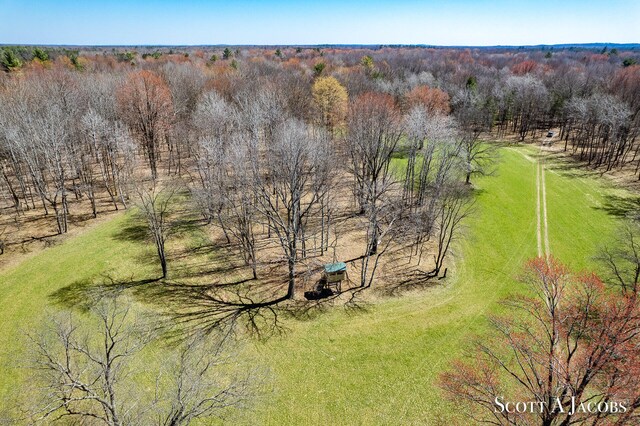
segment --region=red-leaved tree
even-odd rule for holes
[[[526,60],[513,65],[511,68],[512,73],[516,75],[521,75],[528,74],[536,70],[537,66],[537,62],[533,60]]]
[[[526,294],[511,298],[504,303],[513,309],[509,317],[492,318],[493,333],[474,346],[470,359],[457,361],[451,371],[442,374],[440,384],[448,398],[465,405],[476,421],[496,425],[637,425],[640,420],[636,410],[640,404],[640,307],[636,293],[611,291],[595,274],[573,274],[555,259],[536,258],[528,262],[523,280],[527,287]]]
[[[450,111],[450,97],[446,92],[440,89],[430,87],[425,85],[421,85],[414,88],[405,95],[405,100],[408,107],[423,106],[429,115],[447,115]]]

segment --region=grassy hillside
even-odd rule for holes
[[[378,302],[358,311],[334,310],[308,321],[286,320],[287,334],[255,345],[255,350],[272,371],[274,382],[268,385],[268,392],[246,422],[254,424],[438,424],[449,417],[447,405],[442,402],[434,381],[450,360],[460,354],[470,336],[486,329],[486,315],[499,309],[498,301],[519,287],[515,279],[524,261],[536,254],[536,190],[535,151],[527,148],[501,149],[502,161],[496,176],[479,179],[475,182],[478,192],[478,212],[468,224],[467,236],[457,245],[455,256],[449,260],[450,278],[429,288]],[[151,248],[139,241],[131,241],[122,230],[130,221],[129,216],[122,215],[90,228],[82,235],[34,256],[0,273],[0,369],[0,405],[8,406],[13,390],[18,390],[25,372],[18,367],[23,333],[44,320],[44,307],[55,303],[60,296],[102,274],[135,279],[153,278],[158,273],[150,262]],[[595,248],[615,227],[615,217],[609,207],[611,199],[621,195],[593,179],[574,176],[566,170],[548,163],[546,177],[550,249],[559,259],[575,267],[588,267]]]

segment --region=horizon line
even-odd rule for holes
[[[0,43],[0,46],[14,46],[73,47],[94,47],[98,48],[113,47],[228,47],[301,47],[305,48],[328,47],[349,47],[353,46],[362,47],[415,47],[438,48],[530,48],[535,47],[578,46],[635,46],[640,47],[640,41],[636,42],[598,42],[556,43],[550,44],[546,43],[532,44],[492,44],[488,45],[456,44],[448,45],[442,44],[414,43],[320,43],[312,44],[308,43],[296,44],[290,44],[286,43],[280,44],[254,44],[250,43],[232,44],[228,43],[212,44],[154,44],[150,43],[138,44],[85,44],[63,43]]]

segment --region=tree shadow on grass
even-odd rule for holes
[[[564,177],[571,178],[581,178],[597,176],[601,176],[605,173],[601,169],[595,168],[587,163],[573,156],[567,156],[566,153],[543,153],[541,154],[532,154],[531,157],[544,160],[545,159],[550,159],[551,161],[545,163],[546,168]]]
[[[219,330],[236,330],[243,327],[259,338],[267,338],[285,331],[281,316],[289,314],[290,309],[295,309],[295,303],[286,303],[286,288],[279,278],[258,283],[250,278],[243,278],[231,283],[197,285],[157,278],[149,279],[117,279],[107,275],[91,279],[79,280],[50,294],[49,298],[55,304],[65,308],[86,311],[101,298],[118,294],[128,294],[145,304],[154,306],[163,318],[158,328],[173,329],[169,338],[181,339],[200,334],[206,334]],[[254,282],[260,285],[262,291],[253,291]],[[272,295],[282,294],[279,298]]]
[[[145,242],[149,240],[149,232],[148,228],[146,224],[140,223],[132,223],[121,228],[113,237],[114,239],[122,241]]]
[[[69,285],[55,291],[48,296],[51,301],[56,305],[70,309],[78,309],[82,311],[87,311],[101,298],[118,294],[124,290],[153,283],[159,282],[160,278],[137,280],[132,279],[126,280],[115,280],[108,275],[104,275],[99,278],[85,279],[76,281]]]
[[[273,274],[267,279],[240,278],[233,282],[201,284],[190,284],[180,281],[155,279],[117,279],[107,275],[75,282],[50,294],[50,299],[59,306],[86,311],[101,298],[121,294],[128,294],[136,300],[147,305],[160,314],[159,329],[172,330],[164,336],[169,340],[176,341],[194,336],[225,330],[232,332],[246,332],[262,340],[288,332],[284,319],[288,318],[302,321],[314,319],[336,306],[344,306],[348,312],[354,313],[366,310],[367,302],[356,297],[364,288],[350,287],[326,299],[310,301],[304,300],[291,300],[286,298],[286,277],[281,274]]]
[[[611,194],[606,194],[604,197],[604,201],[602,206],[594,207],[594,208],[605,211],[610,215],[620,218],[626,218],[636,216],[640,213],[640,196],[619,196]]]
[[[206,221],[202,219],[183,219],[172,222],[172,233],[176,235],[181,236],[190,235],[201,230],[207,225]]]
[[[391,284],[388,284],[378,290],[380,294],[387,297],[399,297],[406,293],[414,291],[420,291],[435,287],[443,284],[443,277],[437,277],[431,272],[426,272],[416,268],[406,271],[405,273],[396,276],[396,280]]]
[[[207,242],[171,251],[171,261],[173,265],[171,269],[172,278],[183,279],[204,278],[212,276],[235,276],[245,269],[247,265],[241,264],[236,262],[231,246],[226,244],[216,244],[212,242]],[[198,261],[187,261],[194,258]]]
[[[281,334],[286,330],[281,317],[287,312],[286,293],[282,292],[280,297],[265,297],[258,295],[254,295],[240,284],[231,288],[227,287],[222,291],[211,290],[210,286],[193,285],[175,282],[145,289],[150,291],[148,295],[158,300],[162,300],[165,305],[170,307],[167,311],[167,319],[176,325],[179,332],[175,337],[208,334],[220,329],[236,331],[239,327],[262,339],[275,335]]]

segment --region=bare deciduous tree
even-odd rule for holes
[[[118,201],[126,208],[127,204],[127,196],[126,187],[133,172],[134,153],[135,151],[133,142],[129,133],[122,123],[108,121],[92,108],[81,118],[81,130],[85,138],[85,143],[79,148],[81,152],[80,167],[82,171],[83,180],[90,186],[96,185],[92,182],[98,174],[101,179],[102,187],[107,193],[116,210],[119,210]],[[91,193],[89,197],[91,201],[94,217],[96,213],[95,189],[90,188]]]
[[[246,265],[251,267],[253,278],[257,280],[257,258],[256,239],[253,226],[258,222],[258,214],[255,193],[249,189],[253,186],[252,177],[251,158],[256,157],[253,152],[256,148],[253,140],[249,134],[245,134],[245,140],[239,134],[231,144],[228,160],[229,177],[228,190],[224,192],[226,212],[225,222],[229,224],[228,229],[238,242],[243,259]]]
[[[437,239],[436,252],[434,255],[434,268],[430,274],[434,276],[438,276],[443,265],[444,260],[450,249],[452,241],[459,236],[461,226],[464,220],[472,213],[474,201],[466,190],[454,184],[444,189],[437,206],[435,222],[437,230],[436,233]]]
[[[154,410],[157,414],[157,426],[179,426],[188,425],[193,421],[210,417],[222,417],[229,408],[241,408],[246,406],[253,390],[258,371],[254,368],[242,373],[238,373],[238,353],[231,348],[231,338],[225,335],[221,329],[218,332],[192,338],[180,345],[163,363],[162,375],[168,378],[169,383],[156,397]]]
[[[165,244],[171,229],[171,224],[169,218],[171,211],[172,202],[179,189],[177,185],[172,185],[161,187],[159,183],[155,181],[149,182],[140,182],[134,185],[134,190],[137,196],[138,206],[147,224],[149,233],[154,242],[162,270],[162,278],[167,278],[167,266],[166,249]]]
[[[129,124],[134,134],[140,138],[150,167],[153,180],[157,179],[157,168],[160,157],[160,143],[167,137],[167,133],[171,125],[174,113],[171,93],[165,81],[156,74],[150,71],[144,70],[130,74],[126,82],[118,89],[117,98],[122,119]]]
[[[428,129],[427,112],[423,107],[418,106],[411,109],[404,118],[404,124],[408,148],[407,164],[406,169],[403,192],[403,197],[408,205],[412,204],[417,181],[416,170],[419,154],[424,147]]]
[[[206,79],[201,69],[185,64],[178,64],[169,62],[162,67],[162,73],[168,84],[171,93],[174,110],[174,120],[167,137],[168,167],[170,173],[173,169],[177,174],[182,170],[183,160],[189,153],[189,138],[192,127],[192,117],[197,105],[197,101],[203,89]]]
[[[380,260],[398,236],[399,232],[399,224],[403,219],[403,215],[405,210],[401,199],[391,192],[390,187],[396,182],[386,181],[386,187],[379,185],[378,187],[381,192],[377,198],[377,202],[369,204],[366,209],[367,227],[365,236],[366,248],[361,260],[360,281],[360,287],[371,287],[375,277]]]
[[[620,287],[623,293],[638,293],[640,282],[640,226],[634,222],[630,222],[623,225],[618,231],[612,244],[602,247],[595,258],[605,265],[607,273],[605,276],[610,282]]]
[[[387,95],[369,93],[356,98],[352,103],[348,120],[348,132],[346,138],[347,147],[350,160],[350,171],[353,175],[355,180],[355,187],[354,191],[361,213],[364,213],[368,205],[376,202],[383,189],[388,189],[388,180],[392,178],[390,174],[390,168],[391,156],[396,148],[402,134],[399,117],[392,98]]]
[[[354,192],[360,208],[360,212],[366,214],[369,221],[366,255],[375,255],[378,249],[380,226],[378,222],[378,213],[385,209],[380,205],[383,196],[391,187],[396,180],[390,169],[392,155],[396,148],[402,134],[402,127],[393,100],[390,96],[370,93],[357,98],[352,105],[348,122],[348,133],[346,139],[349,156],[351,161],[350,170],[355,179],[355,188]]]
[[[306,216],[311,213],[323,197],[328,188],[324,183],[328,181],[331,159],[328,136],[323,132],[309,128],[299,121],[291,120],[276,128],[274,140],[271,145],[266,147],[266,154],[262,162],[258,157],[258,150],[253,150],[253,186],[257,200],[256,208],[266,217],[270,227],[277,237],[288,264],[288,283],[287,298],[294,298],[296,267],[305,237]]]
[[[507,79],[504,95],[509,106],[512,119],[512,130],[519,135],[520,140],[524,140],[527,135],[532,133],[535,138],[535,133],[538,129],[537,124],[541,120],[544,113],[547,109],[550,101],[548,91],[542,82],[531,74],[527,74],[523,76],[511,76]]]
[[[410,205],[410,211],[404,223],[406,236],[414,239],[416,252],[420,263],[426,242],[430,241],[432,236],[437,236],[434,257],[434,268],[426,275],[438,276],[452,241],[458,236],[462,222],[471,213],[472,195],[458,184],[465,173],[462,147],[457,139],[458,133],[454,122],[449,117],[437,116],[423,122],[420,126],[426,140],[417,154],[419,159],[420,171],[416,184],[412,190],[415,194]]]
[[[40,405],[33,412],[33,420],[52,422],[68,417],[80,421],[93,419],[110,426],[119,426],[136,422],[133,410],[137,400],[128,394],[123,382],[127,377],[131,357],[144,348],[151,339],[151,334],[138,326],[128,305],[121,304],[115,298],[99,302],[92,310],[98,323],[97,332],[93,334],[81,329],[77,320],[70,314],[53,320],[49,331],[39,336],[31,338],[33,345],[34,370],[37,374],[36,379],[41,386],[42,394],[38,401]]]
[[[230,337],[223,333],[212,333],[185,341],[175,348],[153,344],[154,353],[163,360],[160,369],[153,371],[138,371],[143,351],[149,356],[150,345],[159,334],[150,327],[151,321],[135,315],[128,303],[117,296],[107,296],[97,302],[89,311],[93,314],[90,322],[69,313],[55,317],[50,328],[38,336],[32,337],[33,385],[38,386],[39,396],[29,409],[31,422],[51,424],[64,419],[83,424],[105,424],[109,426],[130,426],[142,424],[164,426],[185,426],[198,419],[223,416],[229,409],[244,407],[249,400],[257,373],[255,367],[240,373],[238,353],[232,350]],[[136,379],[142,373],[157,386],[150,391],[136,385]]]
[[[209,224],[215,219],[222,229],[228,242],[230,242],[229,236],[222,215],[222,211],[224,207],[224,194],[228,191],[226,175],[227,172],[225,168],[227,164],[228,149],[223,139],[215,137],[206,137],[199,140],[197,145],[198,147],[195,155],[198,174],[201,187],[192,189],[192,193],[204,216]]]
[[[482,134],[491,130],[494,112],[491,108],[486,99],[474,91],[468,88],[463,90],[457,103],[455,113],[459,131],[460,142],[465,163],[466,171],[466,176],[465,180],[467,184],[471,183],[471,178],[475,175],[487,175],[493,173],[493,166],[497,159],[497,150],[495,146],[489,142],[480,138]]]

